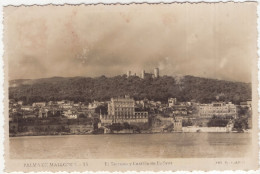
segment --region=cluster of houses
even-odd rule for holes
[[[55,115],[55,113],[59,112],[61,116],[65,117],[68,119],[77,119],[80,114],[84,114],[89,117],[92,117],[94,113],[96,108],[101,105],[105,103],[103,102],[99,102],[95,101],[86,105],[86,104],[80,102],[78,103],[74,103],[73,101],[69,101],[65,100],[53,102],[54,101],[44,102],[36,102],[31,105],[23,105],[23,101],[21,101],[15,102],[14,100],[10,100],[9,105],[9,119],[12,120],[12,116],[16,113],[22,113],[22,118],[47,118],[51,115]]]
[[[76,103],[69,101],[64,100],[60,101],[38,102],[33,103],[30,105],[24,105],[23,101],[19,101],[9,100],[9,130],[12,132],[34,132],[38,131],[47,132],[58,132],[65,131],[71,133],[78,133],[82,132],[86,133],[93,132],[94,128],[94,121],[95,116],[99,116],[95,112],[96,108],[104,103],[95,101],[91,103],[87,104],[81,103]]]
[[[189,119],[193,120],[200,119],[208,119],[216,116],[225,118],[227,117],[236,119],[238,115],[238,105],[233,104],[230,102],[227,103],[223,102],[215,102],[207,104],[201,104],[194,101],[186,102],[178,102],[176,98],[169,98],[167,103],[145,99],[136,101],[127,95],[123,97],[111,98],[111,101],[94,101],[91,103],[86,104],[81,102],[77,103],[66,100],[59,101],[39,102],[32,103],[31,105],[24,105],[24,101],[15,101],[11,99],[9,101],[9,117],[10,127],[17,130],[16,125],[18,128],[17,120],[40,120],[40,123],[48,122],[48,118],[58,117],[62,120],[67,120],[63,124],[66,128],[70,128],[74,133],[83,129],[80,122],[75,122],[69,127],[66,127],[68,120],[70,121],[86,118],[92,119],[91,126],[89,123],[87,127],[94,131],[93,119],[98,118],[98,128],[106,128],[114,123],[144,124],[149,124],[151,129],[158,133],[157,128],[161,130],[169,129],[170,125],[173,131],[182,131],[182,120]],[[247,101],[245,102],[241,102],[240,107],[252,110],[251,101]],[[100,106],[103,106],[103,108],[107,108],[107,113],[102,113],[96,109]],[[45,130],[46,126],[41,129]]]

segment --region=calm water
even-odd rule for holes
[[[66,158],[68,159],[105,158],[182,158],[180,157],[189,158],[216,157],[242,157],[249,153],[249,149],[251,149],[251,134],[245,133],[175,133],[171,134],[139,134],[117,135],[80,135],[58,136],[25,137],[18,137],[10,138],[10,158],[27,159]]]

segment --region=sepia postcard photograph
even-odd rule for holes
[[[4,114],[5,118],[4,125],[5,134],[4,147],[6,172],[20,171],[24,172],[51,171],[81,171],[146,171],[243,170],[257,170],[259,166],[258,135],[259,130],[258,125],[257,36],[257,2],[173,3],[152,4],[146,3],[115,4],[39,5],[8,5],[3,7],[4,80],[5,100]]]

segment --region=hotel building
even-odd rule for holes
[[[210,118],[214,116],[223,116],[221,117],[227,116],[231,116],[236,119],[237,113],[236,105],[232,104],[231,102],[227,103],[221,102],[215,102],[217,103],[205,104],[200,104],[199,107],[199,117],[206,118]]]
[[[129,98],[131,97],[127,95],[125,97],[119,98],[111,98],[111,100],[108,104],[108,115],[100,115],[100,117],[101,123],[105,124],[120,123],[128,122],[129,123],[144,123],[148,122],[148,112],[135,112],[135,102],[133,98]]]

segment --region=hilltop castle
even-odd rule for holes
[[[159,68],[154,68],[154,73],[146,73],[145,70],[142,70],[140,76],[139,77],[143,79],[147,77],[158,78],[159,78]],[[131,71],[127,71],[127,75],[126,73],[127,77],[133,76],[136,76],[136,72],[135,74],[131,74]]]

